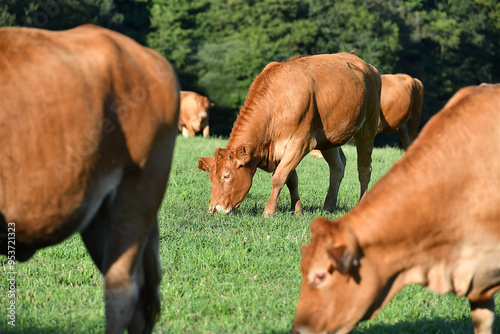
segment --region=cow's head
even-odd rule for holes
[[[256,169],[255,165],[251,162],[253,154],[253,148],[247,145],[242,145],[236,150],[218,148],[215,152],[215,158],[208,157],[200,158],[198,168],[208,172],[212,185],[212,189],[209,210],[212,213],[221,212],[228,213],[239,207],[239,206],[248,193],[252,184],[252,179]]]
[[[304,245],[301,250],[303,256],[301,264],[302,284],[292,333],[297,334],[324,333],[328,332],[337,333],[346,333],[355,327],[357,323],[367,315],[379,285],[376,277],[370,277],[370,264],[366,264],[364,260],[356,238],[347,224],[339,221],[331,221],[320,217],[313,221],[311,227],[312,235],[310,244]]]

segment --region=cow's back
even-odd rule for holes
[[[0,152],[0,209],[5,221],[16,223],[16,238],[20,244],[29,244],[36,248],[59,242],[74,231],[83,229],[106,196],[112,196],[123,175],[144,167],[154,146],[169,145],[164,139],[171,136],[170,129],[176,127],[179,103],[177,79],[169,63],[154,51],[143,47],[123,35],[97,27],[89,25],[65,31],[57,32],[18,28],[0,29],[0,140],[2,148]]]

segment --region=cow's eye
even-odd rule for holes
[[[223,175],[222,178],[223,181],[228,181],[230,179],[231,175],[230,173],[227,173]]]

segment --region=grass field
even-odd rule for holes
[[[215,138],[206,139],[199,137],[186,139],[178,136],[168,189],[159,213],[160,233],[160,253],[163,270],[163,279],[161,285],[162,313],[154,333],[289,333],[293,319],[300,286],[300,248],[310,237],[309,225],[313,218],[320,215],[332,218],[342,215],[356,204],[359,194],[354,146],[343,147],[347,157],[347,169],[339,194],[339,208],[334,214],[324,214],[322,207],[328,184],[328,169],[325,161],[306,156],[298,167],[299,191],[304,208],[303,215],[296,217],[289,212],[289,195],[287,190],[282,191],[277,215],[267,218],[261,216],[271,191],[270,174],[258,170],[250,192],[238,211],[229,215],[210,215],[208,209],[211,185],[207,174],[196,167],[199,156],[212,156],[215,148],[225,146],[227,140]],[[79,235],[75,235],[61,245],[39,251],[28,263],[17,264],[16,311],[15,327],[7,325],[7,275],[8,271],[6,257],[0,257],[0,333],[102,333],[104,329],[104,309],[101,277],[87,254]],[[398,294],[374,320],[361,323],[354,333],[473,333],[467,300],[453,295],[440,296],[412,284]],[[384,174],[402,154],[397,148],[374,149],[372,182],[370,186]],[[500,294],[496,294],[496,333],[500,333]]]

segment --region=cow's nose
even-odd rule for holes
[[[211,206],[209,207],[209,211],[212,215],[213,214],[218,212],[216,206]]]

